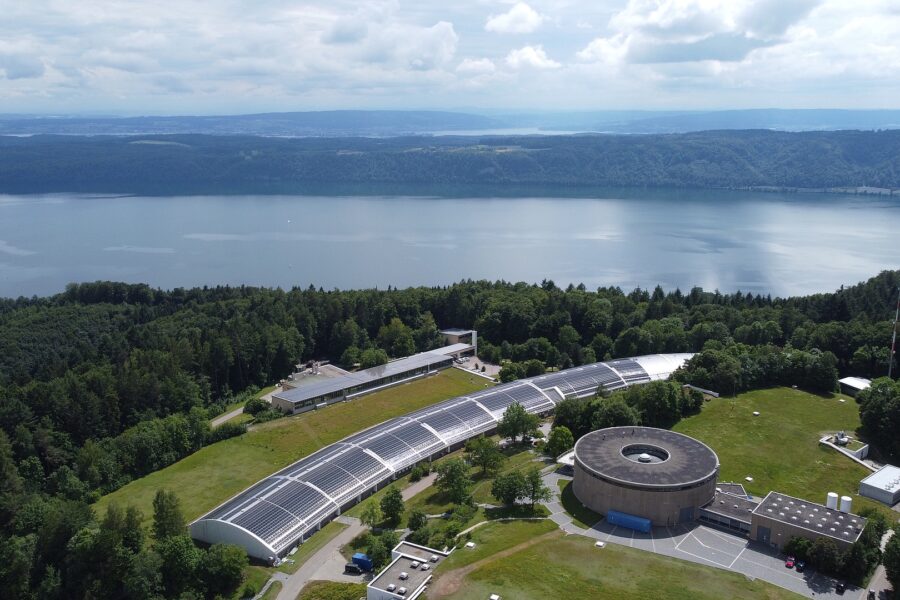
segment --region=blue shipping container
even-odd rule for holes
[[[607,521],[614,525],[646,533],[651,531],[651,521],[648,519],[616,511],[610,510],[606,516]]]
[[[373,569],[373,565],[372,561],[366,554],[362,553],[355,553],[352,558],[352,562],[360,567],[363,571],[370,571]]]

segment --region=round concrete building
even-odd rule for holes
[[[669,526],[682,522],[693,521],[698,515],[698,509],[714,500],[719,464],[718,456],[705,444],[688,436],[667,430],[645,427],[613,427],[592,432],[579,439],[575,446],[573,491],[577,498],[588,508],[609,518],[611,510],[616,515],[635,516],[646,520],[655,526]]]

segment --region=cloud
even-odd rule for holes
[[[0,253],[1,253],[13,256],[29,256],[35,254],[35,252],[30,250],[19,248],[4,241],[0,239]]]
[[[107,252],[122,252],[146,254],[175,254],[175,249],[166,247],[148,247],[124,245],[122,246],[115,246],[105,247],[103,250]]]
[[[505,60],[506,64],[513,69],[534,69],[543,70],[560,68],[561,64],[549,58],[541,45],[535,46],[526,46],[522,48],[510,51]]]
[[[496,71],[496,67],[493,61],[487,58],[471,59],[473,58],[466,58],[456,67],[456,71],[460,73],[483,74],[488,74]]]
[[[576,55],[580,60],[606,62],[620,61],[636,64],[654,64],[704,61],[741,62],[754,50],[784,43],[787,30],[807,16],[820,0],[630,0],[625,8],[612,16],[609,23],[612,34],[594,39]]]
[[[2,70],[5,78],[9,80],[39,78],[44,74],[45,70],[43,62],[36,57],[19,54],[0,54],[0,70]]]
[[[519,2],[512,7],[508,12],[497,15],[491,15],[487,20],[484,27],[485,31],[508,34],[516,34],[531,33],[535,31],[540,27],[544,20],[543,16],[525,3]]]

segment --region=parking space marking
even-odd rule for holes
[[[777,569],[765,564],[754,561],[744,557],[743,561],[749,563],[776,573],[780,575],[785,576],[791,577],[798,580],[807,581],[803,576],[798,575],[793,571],[786,568],[782,569]]]
[[[634,538],[635,530],[632,529],[631,532],[631,536],[629,542],[629,546],[632,547],[633,547]]]
[[[656,554],[656,549],[653,532],[652,528],[651,527],[649,534],[650,534],[650,538],[654,554],[655,552]]]
[[[743,554],[744,552],[747,548],[747,546],[745,546],[735,558],[729,566],[728,568],[731,569],[733,566]]]
[[[694,557],[702,561],[716,565],[727,569],[729,567],[722,563],[712,560],[708,558],[697,555],[685,550],[677,549],[677,551]]]
[[[614,532],[615,532],[617,528],[618,527],[614,525],[613,529],[607,534],[607,542],[610,541],[611,538]]]
[[[703,530],[717,537],[727,543],[738,546],[746,548],[746,541],[740,541],[734,538],[734,536],[730,536],[726,534],[718,532],[710,528],[704,527],[703,526]]]

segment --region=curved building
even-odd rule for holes
[[[330,445],[260,481],[192,523],[189,530],[193,538],[208,543],[231,543],[244,547],[250,556],[263,560],[272,560],[283,555],[342,512],[392,481],[420,462],[430,460],[462,446],[468,439],[494,431],[506,408],[518,402],[531,414],[549,414],[565,397],[592,397],[600,387],[612,391],[631,385],[666,378],[693,355],[687,354],[645,356],[591,364],[500,385],[438,403],[405,416],[392,419]]]
[[[646,427],[614,427],[591,432],[576,442],[573,492],[582,503],[595,512],[608,516],[611,511],[648,519],[654,526],[670,526],[681,522],[694,521],[699,515],[697,510],[713,501],[720,461],[714,451],[698,440],[672,431]]]

